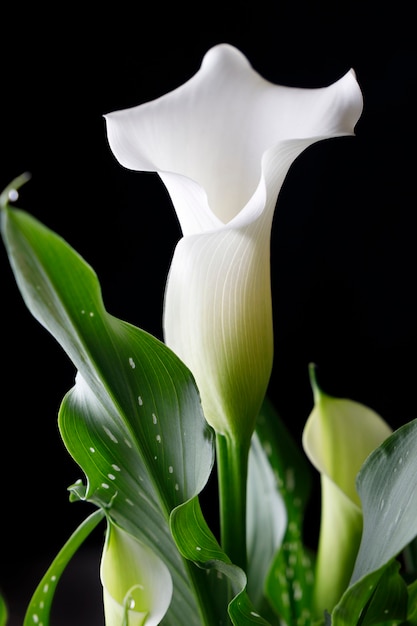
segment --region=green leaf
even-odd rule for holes
[[[416,580],[408,586],[408,603],[407,622],[407,626],[417,626],[417,580]]]
[[[403,575],[405,579],[409,582],[415,580],[417,577],[417,537],[416,537],[407,545],[402,554],[404,565]]]
[[[104,517],[104,511],[98,510],[91,514],[78,528],[71,536],[57,555],[38,585],[32,597],[26,612],[24,622],[24,626],[32,626],[35,624],[41,624],[44,626],[49,626],[51,608],[57,585],[66,567],[71,559],[85,540]]]
[[[152,550],[157,558],[167,565],[173,584],[173,597],[167,613],[160,623],[166,626],[195,626],[228,624],[228,607],[233,625],[267,624],[253,609],[246,593],[246,577],[243,571],[228,562],[228,558],[217,545],[199,509],[198,495],[206,483],[214,463],[214,434],[204,418],[198,391],[190,371],[164,344],[145,332],[112,316],[105,310],[97,277],[92,268],[60,237],[25,212],[10,208],[3,193],[2,233],[18,286],[31,313],[60,343],[78,370],[74,386],[66,395],[59,410],[59,427],[65,446],[86,475],[87,483],[80,481],[71,486],[71,499],[86,499],[104,510],[109,521]],[[204,545],[204,535],[210,536],[211,547],[216,546],[217,558],[205,564],[206,553],[182,545],[181,533],[176,529],[175,520],[181,519],[181,530],[185,537],[196,537],[196,546]],[[213,602],[213,597],[207,594],[207,571],[210,567],[214,573],[211,577],[223,602]]]
[[[259,416],[256,431],[276,480],[277,487],[284,501],[287,515],[287,524],[282,543],[275,552],[264,582],[264,593],[270,605],[285,624],[307,624],[311,618],[312,597],[314,577],[314,559],[309,550],[305,548],[303,540],[303,529],[305,508],[311,493],[311,468],[301,450],[296,444],[269,400],[266,399]],[[262,527],[258,527],[258,534],[262,532]]]
[[[248,592],[255,605],[260,608],[264,602],[264,583],[272,562],[277,550],[281,545],[287,526],[287,515],[284,501],[279,491],[275,474],[256,431],[252,437],[249,459],[247,493],[247,540],[248,566],[247,570],[248,584]]]
[[[397,622],[405,619],[407,615],[408,594],[406,585],[399,572],[400,564],[394,559],[384,571],[372,596],[369,602],[361,616],[361,626],[374,626],[384,623],[390,623],[394,620]]]
[[[417,448],[417,420],[413,420],[399,428],[370,455],[362,466],[357,478],[357,488],[361,499],[364,519],[363,535],[352,578],[351,584],[367,574],[378,569],[400,553],[417,536],[417,456],[414,452]]]
[[[380,626],[384,625],[399,626],[406,619],[408,600],[408,595],[406,585],[399,572],[399,563],[393,559],[377,570],[369,574],[347,589],[342,598],[332,613],[332,626]]]
[[[216,605],[219,611],[223,605],[228,604],[228,610],[231,621],[234,626],[251,626],[258,624],[265,626],[269,626],[269,622],[264,619],[256,610],[246,591],[247,580],[246,575],[242,569],[232,563],[220,546],[209,528],[202,514],[198,498],[194,498],[186,504],[174,510],[171,516],[171,525],[172,531],[180,550],[184,557],[194,562],[206,570],[205,585],[200,589],[200,593],[207,595],[207,602],[212,604],[213,609]],[[216,622],[209,622],[210,626]]]
[[[398,573],[399,565],[396,559],[403,549],[414,540],[417,533],[417,459],[414,453],[417,445],[417,420],[413,420],[396,431],[368,456],[357,477],[357,487],[362,503],[364,522],[362,539],[350,585],[332,614],[333,626],[346,626],[372,624],[403,624],[409,626],[417,621],[414,606],[416,598],[416,586],[411,584],[408,590],[408,614],[407,618],[407,594],[405,579]]]
[[[172,509],[197,495],[206,483],[214,463],[214,437],[203,416],[199,395],[192,375],[182,362],[164,344],[145,332],[112,316],[105,310],[97,277],[91,267],[61,238],[25,212],[5,206],[2,212],[2,233],[18,286],[31,313],[60,343],[78,370],[75,387],[64,398],[59,415],[59,427],[67,449],[86,474],[89,483],[85,489],[78,485],[74,492],[104,509],[114,522],[151,548],[168,566],[174,582],[174,596],[164,624],[188,623],[200,626],[204,617],[200,613],[194,587],[198,578],[190,569],[196,567],[181,558],[169,530],[169,515]]]

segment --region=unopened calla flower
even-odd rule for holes
[[[392,432],[391,428],[376,412],[362,404],[348,399],[336,398],[323,392],[317,384],[313,366],[310,367],[311,379],[314,395],[314,406],[304,428],[302,442],[306,454],[321,476],[321,520],[319,544],[317,558],[315,588],[315,611],[318,618],[322,617],[325,610],[330,613],[339,600],[349,584],[362,535],[362,507],[356,488],[356,476],[367,456],[385,440]]]
[[[198,72],[185,84],[154,101],[106,115],[108,143],[119,162],[128,169],[157,172],[168,190],[183,233],[174,253],[166,288],[164,312],[164,339],[193,372],[200,391],[206,418],[217,432],[245,441],[249,439],[269,381],[273,356],[273,335],[270,286],[270,235],[277,197],[291,164],[304,149],[316,141],[334,136],[351,135],[362,110],[362,95],[352,70],[330,86],[313,89],[294,88],[272,84],[259,75],[240,51],[228,44],[219,44],[208,51]]]
[[[151,550],[109,519],[100,572],[103,589],[103,601],[106,626],[155,626],[160,623],[169,607],[172,598],[173,584],[168,568]]]

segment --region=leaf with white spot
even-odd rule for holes
[[[362,504],[364,523],[363,535],[352,578],[352,583],[369,572],[378,568],[400,553],[417,535],[417,419],[402,426],[383,442],[366,460],[357,477],[357,488]]]
[[[307,623],[311,618],[311,606],[312,602],[314,561],[313,556],[303,544],[303,534],[304,514],[311,490],[311,470],[306,458],[296,444],[268,397],[262,406],[257,423],[256,432],[265,454],[265,460],[269,465],[276,479],[276,487],[285,505],[287,521],[284,535],[281,541],[275,543],[271,534],[270,545],[262,548],[269,551],[268,572],[263,581],[264,594],[270,605],[283,623],[289,625]],[[263,536],[263,524],[253,531],[261,545],[268,539]],[[258,523],[263,517],[257,514]],[[276,520],[277,525],[281,525],[281,520]],[[249,571],[249,576],[256,574]],[[265,510],[264,517],[269,514]]]
[[[407,590],[409,594],[408,606],[410,612],[407,623],[414,626],[417,620],[412,615],[415,593],[415,584],[405,591],[405,584],[398,573],[398,564],[395,559],[417,535],[417,485],[416,481],[417,469],[417,420],[413,420],[399,428],[367,457],[357,477],[357,488],[362,504],[364,522],[362,538],[350,584],[332,615],[334,626],[350,626],[357,623],[364,624],[384,623],[375,621],[374,615],[396,615],[395,620],[403,617],[407,607]]]
[[[186,504],[174,510],[171,516],[171,528],[180,550],[184,557],[197,563],[207,571],[204,593],[210,597],[209,601],[214,613],[219,613],[222,606],[227,605],[231,623],[235,626],[253,626],[257,624],[263,626],[269,626],[269,624],[256,610],[246,591],[247,580],[245,572],[238,567],[232,564],[219,545],[213,534],[208,527],[201,511],[198,499],[194,498]],[[210,626],[217,622],[208,620],[207,625]],[[224,622],[219,622],[220,626]]]
[[[248,567],[247,571],[248,581],[248,592],[256,607],[261,607],[264,600],[264,583],[271,564],[277,550],[281,545],[287,526],[287,514],[283,498],[278,489],[278,482],[270,463],[267,454],[260,441],[258,434],[255,432],[252,438],[249,458],[247,492],[247,541]]]
[[[2,212],[2,231],[19,288],[31,313],[58,341],[70,357],[78,371],[75,385],[64,398],[59,415],[59,428],[67,449],[86,474],[88,482],[84,497],[107,511],[108,516],[155,552],[168,566],[174,581],[175,591],[165,624],[179,624],[183,619],[189,624],[200,625],[199,612],[193,587],[193,577],[179,555],[169,529],[169,515],[172,509],[199,493],[208,479],[214,460],[213,436],[203,417],[198,392],[190,372],[167,347],[150,335],[110,315],[104,308],[98,281],[94,272],[66,242],[26,213],[15,209]]]
[[[65,446],[86,475],[87,484],[77,483],[71,488],[72,498],[85,499],[105,510],[109,521],[121,528],[149,549],[167,566],[173,585],[172,601],[161,623],[165,626],[194,626],[223,624],[228,622],[228,601],[220,605],[202,592],[207,587],[207,573],[201,566],[203,553],[195,559],[179,550],[170,530],[170,515],[173,510],[178,517],[184,510],[188,533],[196,532],[198,546],[208,529],[201,515],[197,521],[188,515],[211,473],[214,461],[214,436],[203,415],[199,394],[192,373],[168,347],[147,333],[109,314],[105,309],[98,280],[94,271],[64,240],[27,213],[10,207],[6,201],[1,208],[2,233],[17,283],[26,304],[32,314],[58,341],[78,370],[74,387],[66,394],[59,411],[59,427]],[[229,577],[239,580],[241,586],[235,587],[236,601],[246,613],[246,620],[232,623],[267,623],[251,615],[250,603],[245,598],[246,577],[236,566],[227,566],[226,574],[216,586],[230,588]],[[217,561],[211,565],[216,572],[229,559],[219,548]],[[152,607],[157,614],[161,607]]]

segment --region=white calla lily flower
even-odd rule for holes
[[[254,70],[241,52],[229,44],[219,44],[208,51],[198,72],[188,82],[154,101],[105,115],[109,145],[119,162],[128,169],[157,172],[168,190],[183,233],[174,253],[166,288],[164,312],[164,339],[193,372],[200,391],[206,418],[216,431],[247,442],[252,434],[256,417],[268,385],[273,360],[273,335],[270,281],[270,235],[277,198],[285,177],[292,163],[305,148],[321,139],[352,134],[362,111],[362,94],[352,70],[328,87],[309,89],[280,86],[267,81]]]
[[[316,616],[320,618],[325,610],[330,613],[348,586],[355,562],[361,539],[363,522],[361,502],[356,489],[356,477],[363,463],[370,453],[392,434],[392,429],[375,411],[358,402],[347,399],[336,398],[325,393],[319,388],[315,379],[314,368],[310,367],[311,381],[314,394],[314,406],[304,428],[302,441],[304,450],[314,467],[321,473],[321,516],[320,533],[316,567],[315,595],[314,599]]]
[[[173,586],[171,575],[167,567],[153,551],[124,530],[109,520],[100,571],[103,588],[103,601],[106,626],[156,626],[161,622],[169,607],[172,598]]]

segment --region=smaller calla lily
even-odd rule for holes
[[[106,626],[155,626],[160,623],[170,605],[173,588],[172,578],[167,567],[151,550],[109,519],[101,566],[101,579],[103,587],[103,600]]]
[[[314,394],[314,406],[304,428],[302,442],[306,454],[321,476],[321,521],[316,573],[314,606],[317,617],[322,617],[325,610],[331,612],[348,586],[361,540],[363,523],[361,503],[356,488],[356,476],[367,456],[385,440],[392,432],[391,428],[376,412],[362,404],[348,399],[335,398],[323,392],[316,382],[314,368],[310,366],[311,382]]]
[[[155,101],[105,115],[109,145],[119,162],[128,169],[157,172],[168,189],[183,232],[174,254],[166,288],[164,314],[164,337],[166,342],[191,369],[198,385],[206,418],[217,432],[248,445],[270,377],[273,355],[273,330],[270,285],[270,237],[273,217],[280,188],[291,165],[301,152],[313,143],[326,138],[352,134],[362,111],[362,94],[352,70],[330,86],[314,89],[291,88],[270,83],[259,75],[240,51],[228,44],[220,44],[208,51],[198,72],[185,84]]]

